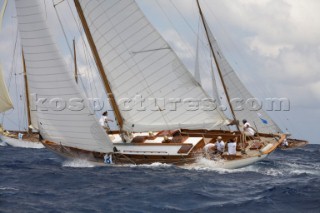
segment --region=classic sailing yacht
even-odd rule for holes
[[[32,148],[42,148],[44,147],[39,140],[39,135],[37,132],[33,131],[33,127],[31,123],[31,113],[29,107],[29,99],[28,92],[27,88],[28,88],[26,77],[26,73],[24,72],[25,85],[26,93],[26,101],[28,120],[28,130],[26,131],[11,131],[5,130],[3,126],[1,124],[0,127],[0,140],[11,146],[17,147]],[[0,68],[0,101],[1,99],[0,106],[0,113],[3,113],[13,108],[13,105],[9,95],[8,90],[5,83],[1,67]]]
[[[24,73],[23,71],[26,96],[26,104],[28,119],[28,129],[26,132],[22,131],[11,131],[5,130],[1,123],[0,126],[0,140],[4,142],[9,145],[17,147],[38,148],[43,148],[43,146],[39,140],[38,133],[32,131],[33,128],[31,124],[31,113],[29,108],[30,104],[29,99],[27,79],[26,73],[25,66],[24,67]],[[7,87],[5,83],[4,76],[2,72],[2,68],[0,65],[0,113],[4,113],[9,110],[13,108],[13,105],[11,100],[9,94]],[[3,16],[7,5],[7,1],[5,1],[0,13],[0,31],[1,29],[1,25]],[[23,65],[25,64],[23,57]]]
[[[204,156],[203,149],[206,143],[214,142],[219,135],[226,141],[236,137],[238,141],[237,153],[231,156],[224,152],[220,157],[218,167],[229,168],[239,168],[263,159],[274,150],[285,139],[285,135],[272,135],[272,137],[247,138],[238,132],[220,131],[214,130],[230,123],[229,119],[221,112],[217,110],[204,90],[188,71],[168,44],[148,21],[134,0],[119,1],[115,0],[102,1],[76,0],[74,2],[93,54],[101,77],[117,120],[119,131],[106,133],[104,129],[99,125],[92,111],[86,98],[79,89],[67,68],[49,32],[49,26],[46,20],[40,0],[16,0],[16,5],[20,35],[25,57],[30,93],[37,95],[38,102],[36,114],[38,128],[43,139],[43,144],[49,149],[63,156],[73,158],[83,158],[98,163],[133,164],[141,164],[158,162],[162,163],[183,164],[196,162],[200,158]],[[194,105],[194,101],[200,101],[201,109]],[[217,161],[210,157],[208,158],[213,164]]]

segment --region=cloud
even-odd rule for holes
[[[299,0],[236,0],[228,1],[222,0],[199,0],[211,28],[228,60],[236,70],[243,81],[256,96],[264,96],[268,95],[289,97],[298,113],[303,113],[303,109],[310,109],[309,115],[317,112],[320,94],[320,26],[319,22],[320,18],[320,1],[316,0],[303,1]],[[138,0],[139,4],[151,22],[162,34],[186,65],[190,71],[194,70],[196,36],[198,19],[198,11],[194,0],[160,0],[162,1]],[[12,47],[15,28],[15,19],[6,14],[6,20],[0,41],[0,55],[6,66],[9,70],[11,65]],[[67,40],[70,45],[74,36],[79,34],[68,5],[65,1],[57,6],[67,36]],[[65,39],[53,8],[50,1],[47,5],[47,14],[52,28],[57,30],[52,31],[64,55],[70,55]],[[82,77],[86,80],[85,87],[89,87],[92,83],[100,80],[98,75],[90,76],[87,71],[86,55],[82,50],[84,49],[81,39],[77,36],[79,68]],[[210,89],[210,76],[206,73],[203,77],[206,87]],[[72,67],[72,57],[64,56],[68,65]],[[204,57],[209,54],[204,52],[200,54],[203,60],[201,64],[205,63],[209,64]],[[11,5],[9,12],[15,13]],[[202,44],[204,49],[207,44]],[[205,66],[201,69],[206,70]]]

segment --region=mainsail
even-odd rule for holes
[[[13,105],[9,95],[8,90],[6,86],[4,76],[3,74],[1,64],[0,66],[0,113],[4,112],[14,107],[13,106]]]
[[[112,143],[89,109],[87,101],[78,88],[71,73],[67,71],[65,63],[54,42],[48,29],[48,25],[46,21],[44,13],[42,11],[41,0],[16,0],[16,5],[18,20],[18,26],[20,33],[21,41],[24,53],[30,93],[37,99],[36,111],[40,133],[44,139],[66,146],[77,148],[90,151],[105,152],[110,152],[113,148]]]
[[[213,104],[206,101],[209,97],[188,71],[168,44],[148,21],[134,0],[118,1],[119,0],[95,1],[80,0],[80,4],[84,14],[94,41],[96,46],[118,106],[119,105],[124,122],[123,129],[129,131],[153,131],[167,129],[183,128],[194,129],[213,129],[221,125],[228,123],[226,118],[222,113],[217,110],[204,110],[200,102],[198,107],[190,109],[187,102],[191,100],[198,102],[204,101],[211,106],[205,109],[212,109],[216,107]]]
[[[230,99],[242,100],[242,107],[237,110],[236,108],[234,111],[236,118],[241,120],[244,119],[248,120],[255,127],[256,127],[259,132],[264,133],[275,133],[282,132],[278,126],[267,114],[258,103],[254,103],[257,105],[252,109],[244,106],[247,100],[252,100],[254,97],[248,90],[241,81],[229,63],[224,56],[222,52],[205,19],[205,17],[203,21],[207,30],[209,39],[212,45],[214,53],[216,57],[219,68],[220,66],[221,73],[229,95]]]

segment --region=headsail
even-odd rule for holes
[[[209,39],[212,45],[215,56],[216,56],[217,62],[220,68],[224,82],[227,88],[228,93],[231,99],[236,99],[245,101],[255,98],[248,90],[241,81],[229,63],[224,56],[222,52],[205,19],[204,20],[204,24],[208,31]],[[248,107],[244,107],[238,110],[237,109],[234,111],[236,118],[241,120],[246,119],[262,133],[275,133],[282,132],[278,126],[267,114],[262,108],[261,106],[256,106],[254,110],[248,109]]]
[[[0,12],[0,33],[2,28],[2,23],[5,12],[7,6],[8,0],[4,0],[3,5]]]
[[[91,151],[104,152],[111,152],[113,147],[110,140],[89,109],[87,101],[78,88],[71,73],[67,71],[66,65],[55,44],[48,29],[48,25],[42,11],[41,0],[16,0],[16,5],[18,20],[18,25],[25,58],[30,94],[37,97],[38,108],[35,112],[37,115],[39,130],[44,139],[67,146]]]
[[[183,128],[194,129],[213,129],[217,126],[228,123],[226,117],[219,110],[209,111],[203,110],[200,105],[198,110],[190,110],[184,101],[189,100],[204,100],[209,98],[185,67],[174,52],[167,43],[148,21],[134,0],[118,1],[119,0],[97,1],[92,1],[80,0],[80,4],[88,24],[111,87],[124,119],[124,129],[130,131],[149,131],[167,129]],[[137,101],[137,97],[142,99],[142,101]],[[211,108],[215,107],[210,103]]]
[[[9,95],[8,90],[6,86],[4,76],[2,71],[2,67],[0,64],[0,113],[3,112],[4,112],[14,107],[13,106],[13,105]]]

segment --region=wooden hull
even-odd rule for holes
[[[105,165],[110,163],[123,165],[134,164],[134,165],[145,164],[160,163],[164,164],[183,165],[197,163],[205,158],[210,165],[217,168],[234,169],[244,167],[264,159],[280,145],[285,137],[283,136],[277,140],[264,139],[265,146],[257,149],[251,149],[254,145],[255,142],[252,142],[252,146],[247,148],[246,154],[242,154],[239,152],[234,156],[230,156],[225,153],[216,159],[216,155],[212,157],[206,157],[203,149],[205,145],[204,138],[195,137],[189,137],[191,140],[182,143],[132,143],[114,143],[115,151],[108,153],[104,153],[81,150],[76,148],[63,146],[49,141],[42,141],[45,147],[65,158],[78,159],[84,159],[92,162],[96,164]],[[196,141],[189,147],[192,140]],[[227,136],[230,137],[235,135],[232,134]],[[166,152],[162,150],[168,150]]]

